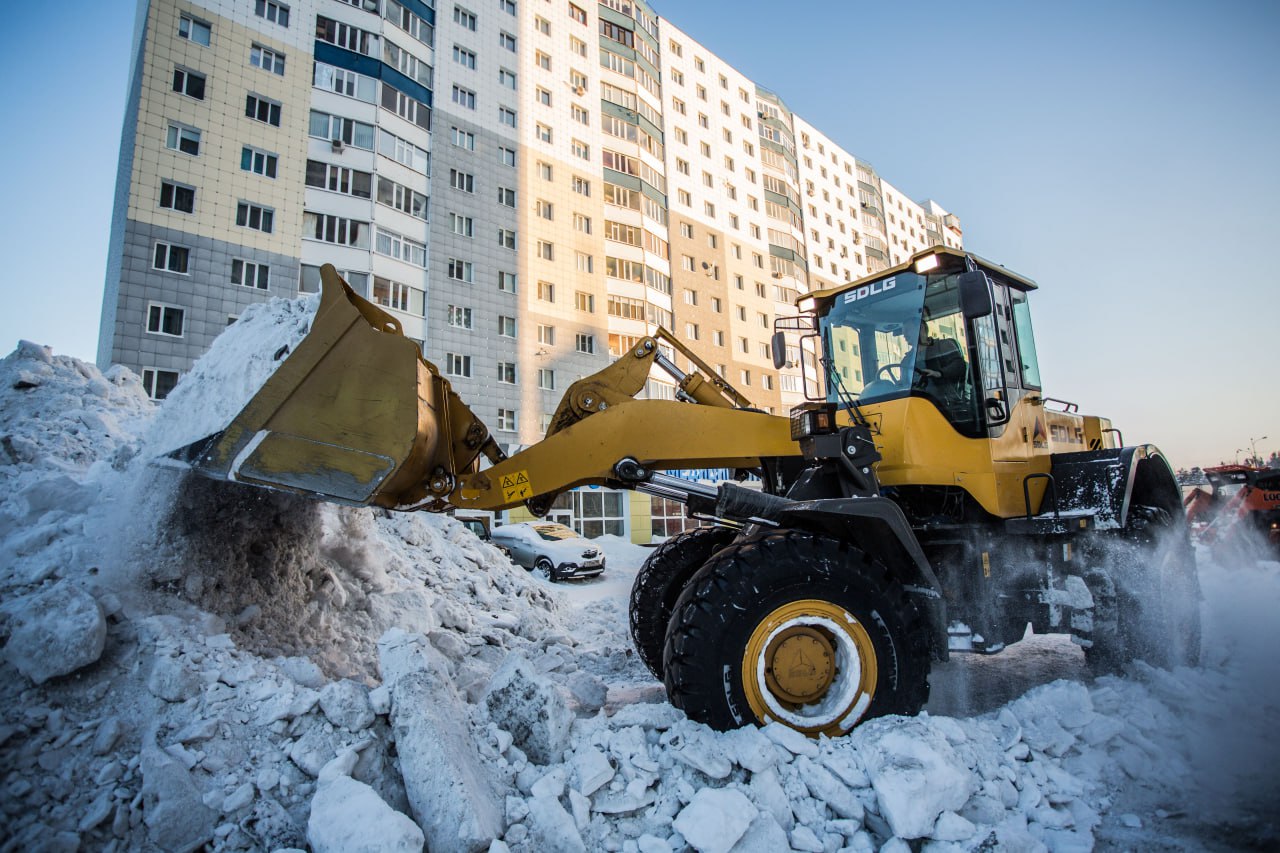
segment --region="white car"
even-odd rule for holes
[[[491,533],[491,543],[505,549],[514,562],[525,568],[542,570],[553,580],[586,578],[601,574],[605,566],[605,556],[586,539],[567,526],[552,522],[522,522],[494,528]]]

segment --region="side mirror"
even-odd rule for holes
[[[775,369],[781,370],[786,366],[785,341],[785,334],[781,331],[775,331],[771,339],[772,360]]]
[[[1009,411],[1005,402],[1001,397],[997,396],[986,397],[984,402],[986,410],[986,421],[988,426],[995,426],[1006,423],[1009,419]]]
[[[984,273],[980,271],[970,271],[960,275],[957,280],[959,291],[959,302],[965,319],[974,319],[990,315],[994,311],[990,285]]]

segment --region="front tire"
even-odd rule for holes
[[[1170,669],[1176,666],[1194,666],[1199,663],[1201,635],[1200,614],[1200,589],[1194,549],[1184,520],[1159,507],[1138,505],[1130,509],[1132,519],[1122,541],[1112,551],[1109,568],[1100,585],[1096,576],[1087,580],[1095,598],[1095,629],[1092,646],[1086,650],[1086,661],[1099,674],[1119,671],[1132,660],[1141,659],[1154,666]]]
[[[683,532],[662,543],[647,559],[635,578],[630,596],[629,621],[633,641],[641,659],[656,678],[663,679],[663,649],[668,623],[677,600],[688,582],[712,554],[728,544],[737,534],[737,530],[721,527],[703,527]]]
[[[664,653],[664,678],[670,700],[691,718],[720,730],[777,721],[812,736],[846,734],[860,721],[885,714],[917,714],[928,698],[929,634],[925,618],[888,565],[852,544],[793,530],[782,530],[729,546],[718,552],[694,577],[677,602],[668,631]]]
[[[532,570],[541,572],[545,574],[549,580],[553,581],[557,580],[557,577],[554,565],[550,559],[546,557],[540,557],[535,560]]]

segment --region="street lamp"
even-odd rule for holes
[[[1256,448],[1256,442],[1267,440],[1267,436],[1265,435],[1256,439],[1250,438],[1251,446],[1251,459],[1254,460],[1254,464],[1258,464],[1258,458]]]

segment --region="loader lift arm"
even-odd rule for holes
[[[479,418],[401,330],[396,318],[355,294],[331,265],[323,266],[321,302],[309,333],[225,429],[170,454],[207,476],[293,492],[345,504],[440,512],[456,508],[499,510],[525,503],[544,513],[559,492],[582,485],[603,485],[647,491],[687,502],[689,497],[715,499],[714,490],[654,472],[670,468],[715,467],[757,469],[765,458],[801,456],[786,418],[747,409],[751,403],[665,330],[639,340],[628,353],[600,371],[573,383],[561,400],[545,439],[507,458]],[[636,400],[656,363],[677,381],[680,401]],[[700,369],[686,374],[662,353],[658,340],[664,340]],[[481,471],[481,456],[493,466]]]

